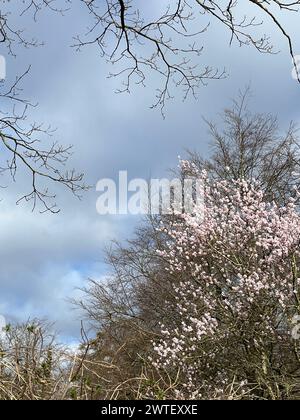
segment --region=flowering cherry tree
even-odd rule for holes
[[[162,222],[162,230],[168,237],[165,249],[158,252],[167,263],[166,269],[174,278],[175,301],[172,297],[167,304],[173,320],[161,324],[162,339],[155,341],[153,363],[157,369],[180,377],[176,394],[185,398],[205,398],[213,395],[223,399],[230,389],[230,397],[273,398],[287,398],[299,389],[300,349],[297,342],[291,336],[291,324],[293,316],[300,313],[300,265],[299,261],[300,219],[294,198],[284,207],[266,201],[263,194],[254,182],[248,182],[244,179],[210,182],[204,172],[200,172],[188,162],[184,161],[181,165],[183,172],[193,172],[202,177],[205,184],[204,193],[204,207],[195,207],[194,214],[179,214],[175,220]]]

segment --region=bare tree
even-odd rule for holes
[[[220,128],[215,122],[207,121],[211,142],[211,155],[207,160],[196,152],[189,152],[189,159],[200,169],[206,169],[211,177],[215,179],[238,179],[243,178],[256,181],[264,192],[270,201],[274,200],[283,204],[294,194],[295,188],[299,188],[300,162],[300,146],[298,128],[292,121],[284,132],[280,129],[277,117],[267,114],[251,112],[249,108],[249,101],[252,92],[248,88],[239,93],[237,100],[233,100],[232,106],[224,110]]]
[[[220,70],[206,64],[199,65],[199,57],[205,48],[205,42],[201,42],[201,36],[214,24],[219,24],[229,31],[229,45],[236,43],[240,46],[251,46],[261,53],[273,53],[277,52],[266,32],[265,25],[269,20],[285,39],[299,79],[292,36],[290,35],[287,27],[282,23],[283,19],[291,13],[298,13],[300,1],[266,0],[227,0],[222,2],[217,0],[170,0],[156,3],[140,2],[133,0],[81,0],[82,5],[88,10],[92,21],[85,35],[76,35],[73,46],[80,50],[83,46],[96,45],[99,49],[101,56],[108,60],[116,69],[109,76],[122,76],[122,85],[117,92],[128,92],[134,83],[144,85],[147,77],[153,74],[159,81],[156,98],[152,107],[158,107],[163,111],[167,100],[173,97],[174,89],[182,87],[184,99],[190,94],[195,95],[199,86],[212,79],[222,79],[226,74],[221,63]],[[39,46],[39,40],[27,39],[23,29],[15,28],[10,22],[10,4],[2,1],[5,11],[0,13],[0,41],[13,53],[15,43],[31,46]],[[42,9],[49,9],[63,14],[72,4],[70,0],[26,0],[18,5],[20,17],[30,12],[35,20]]]
[[[172,87],[181,87],[185,97],[190,94],[195,95],[198,86],[205,83],[210,79],[219,79],[225,77],[225,71],[216,69],[206,65],[200,67],[197,58],[202,52],[204,47],[199,41],[200,35],[207,31],[212,22],[218,23],[224,26],[229,32],[229,41],[231,45],[235,41],[239,46],[248,45],[253,47],[261,53],[274,53],[275,50],[264,30],[264,22],[258,16],[270,20],[281,33],[286,40],[298,75],[292,38],[281,22],[285,12],[297,12],[300,1],[271,1],[249,0],[245,3],[238,0],[228,0],[223,2],[214,0],[174,0],[165,2],[159,7],[153,3],[150,8],[148,3],[141,4],[133,0],[81,0],[86,4],[94,22],[87,33],[87,37],[78,36],[74,44],[78,49],[87,45],[97,45],[102,56],[119,68],[110,76],[123,76],[123,86],[118,92],[129,91],[132,82],[144,85],[147,74],[152,72],[157,74],[161,80],[160,86],[157,90],[157,96],[153,106],[158,107],[163,111],[166,101],[172,97]],[[242,6],[253,6],[253,15],[246,16]]]
[[[52,326],[43,321],[35,320],[30,320],[24,324],[14,325],[8,324],[1,333],[0,344],[0,400],[23,400],[54,399],[58,398],[65,386],[66,382],[66,364],[62,363],[66,360],[65,355],[65,349],[61,346],[57,344],[55,336],[51,331]]]

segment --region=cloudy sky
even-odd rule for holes
[[[279,53],[273,56],[260,55],[250,48],[229,47],[229,34],[219,25],[213,24],[203,38],[204,52],[199,59],[202,63],[225,67],[229,74],[227,80],[213,81],[198,91],[198,100],[190,99],[183,103],[179,96],[168,104],[164,120],[159,111],[149,109],[155,95],[151,81],[146,88],[134,88],[131,94],[114,94],[120,83],[115,79],[106,79],[111,67],[100,58],[96,47],[90,47],[79,53],[70,47],[74,34],[85,32],[89,18],[81,2],[74,2],[74,6],[64,17],[42,12],[35,24],[30,17],[23,17],[21,22],[29,34],[33,34],[46,43],[44,47],[24,50],[18,47],[17,58],[9,57],[0,44],[0,53],[7,58],[7,83],[31,64],[33,69],[23,84],[23,95],[40,104],[31,114],[31,118],[57,128],[55,136],[62,144],[74,144],[73,166],[85,172],[87,183],[94,185],[101,178],[117,178],[119,170],[127,170],[130,178],[160,177],[166,175],[168,169],[177,165],[177,155],[185,156],[185,149],[197,150],[205,154],[209,153],[209,139],[203,117],[218,121],[220,112],[240,90],[250,83],[253,93],[252,110],[277,114],[283,131],[291,121],[300,122],[299,107],[300,87],[291,76],[292,65],[286,43],[270,23],[265,24]],[[24,320],[30,317],[45,317],[55,322],[63,340],[70,342],[78,337],[80,314],[72,309],[66,298],[79,296],[77,288],[85,285],[87,278],[99,279],[108,271],[103,262],[103,247],[113,239],[122,240],[130,235],[138,221],[136,216],[99,216],[96,211],[97,192],[94,187],[79,201],[63,190],[58,191],[58,202],[62,210],[58,215],[33,213],[24,205],[15,206],[18,195],[26,186],[27,178],[19,172],[16,183],[1,191],[0,214],[0,313],[9,320]],[[286,17],[285,22],[297,42],[300,15]],[[12,18],[18,23],[20,18],[16,15]],[[296,47],[296,54],[300,49],[300,41]]]

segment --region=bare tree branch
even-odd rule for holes
[[[225,26],[230,32],[230,44],[236,41],[239,46],[247,45],[253,47],[261,53],[276,53],[267,35],[259,33],[259,28],[264,28],[264,21],[259,19],[257,15],[264,16],[272,21],[288,41],[289,51],[293,59],[298,78],[300,80],[296,63],[292,39],[277,16],[274,6],[279,9],[280,17],[285,12],[297,12],[300,1],[286,2],[276,0],[270,1],[248,0],[249,5],[255,6],[253,16],[246,16],[241,8],[242,2],[238,0],[230,0],[223,2],[211,0],[175,0],[167,2],[164,11],[159,13],[157,18],[150,17],[147,8],[132,0],[81,0],[87,7],[94,22],[88,31],[85,37],[77,36],[74,45],[78,50],[87,45],[97,45],[101,55],[118,68],[111,76],[123,76],[123,87],[117,92],[129,92],[132,83],[144,85],[147,76],[152,73],[157,74],[161,80],[153,107],[160,107],[163,113],[166,101],[172,97],[172,87],[182,87],[184,99],[190,94],[195,95],[199,85],[204,84],[210,79],[221,79],[226,75],[224,70],[220,71],[209,66],[200,67],[197,58],[203,52],[203,46],[199,44],[200,35],[204,33],[213,22],[218,22]],[[211,20],[209,24],[203,15]],[[196,26],[199,30],[193,31]]]
[[[41,42],[34,38],[27,38],[24,29],[19,27],[15,28],[10,22],[12,13],[10,3],[4,0],[0,0],[1,7],[0,12],[0,45],[3,44],[8,49],[8,53],[15,56],[15,52],[14,45],[17,44],[21,45],[27,48],[30,47],[42,46]],[[61,0],[26,0],[19,2],[18,9],[18,13],[21,17],[26,14],[31,13],[34,20],[36,21],[38,15],[43,8],[62,14],[67,10],[67,8],[57,6],[57,3],[61,3]],[[71,0],[62,0],[62,3],[71,3]]]
[[[16,180],[17,170],[21,167],[30,174],[31,180],[31,188],[28,193],[21,196],[17,202],[26,201],[32,201],[34,210],[39,202],[42,206],[42,211],[50,211],[54,213],[60,212],[55,203],[55,194],[51,193],[48,189],[44,187],[44,183],[61,184],[71,191],[75,196],[80,197],[80,193],[89,188],[83,184],[83,174],[76,173],[74,169],[70,170],[65,170],[64,168],[72,151],[72,146],[63,146],[55,142],[48,144],[46,147],[42,145],[42,140],[53,135],[53,130],[49,127],[45,127],[41,124],[27,122],[28,112],[28,108],[33,106],[30,102],[20,97],[20,90],[19,85],[22,80],[28,73],[30,69],[28,69],[22,76],[18,77],[11,87],[6,91],[0,92],[0,97],[3,104],[0,113],[0,147],[2,150],[0,164],[0,174],[9,173],[14,182]]]

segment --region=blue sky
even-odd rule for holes
[[[229,34],[220,25],[212,25],[203,39],[205,50],[200,62],[226,68],[229,74],[227,80],[213,81],[198,91],[197,101],[191,98],[183,103],[178,95],[168,106],[164,120],[159,111],[150,109],[155,89],[152,79],[146,88],[134,87],[131,94],[118,95],[113,93],[121,81],[106,78],[111,66],[100,58],[95,46],[78,53],[70,47],[74,35],[85,30],[89,18],[78,2],[64,17],[42,12],[36,24],[27,16],[22,21],[28,32],[45,41],[45,47],[25,50],[18,48],[17,58],[9,57],[0,44],[0,54],[6,55],[8,79],[13,79],[31,64],[31,73],[24,82],[24,95],[40,105],[31,112],[32,119],[50,124],[57,129],[55,136],[61,143],[75,145],[71,165],[86,173],[86,181],[93,185],[101,178],[117,178],[119,170],[127,170],[130,178],[160,177],[167,174],[168,169],[177,165],[177,155],[184,156],[187,148],[207,154],[209,150],[209,139],[203,117],[218,120],[223,107],[228,106],[239,90],[250,84],[253,92],[251,107],[254,111],[274,113],[278,115],[282,130],[286,128],[291,120],[299,122],[300,87],[291,77],[292,65],[286,43],[271,24],[266,24],[273,42],[280,53],[273,56],[261,55],[247,47],[229,46]],[[18,194],[28,180],[20,172],[16,183],[1,191],[0,214],[0,313],[10,320],[24,320],[31,316],[45,317],[55,322],[63,340],[72,341],[78,337],[80,314],[72,309],[66,298],[80,296],[76,288],[84,286],[87,278],[100,279],[108,271],[103,262],[103,247],[113,239],[125,239],[139,221],[138,217],[99,216],[96,211],[97,192],[93,189],[79,201],[60,188],[57,192],[61,213],[57,215],[32,213],[28,207],[15,205]],[[296,52],[300,54],[299,27],[299,14],[285,21],[296,42]]]

